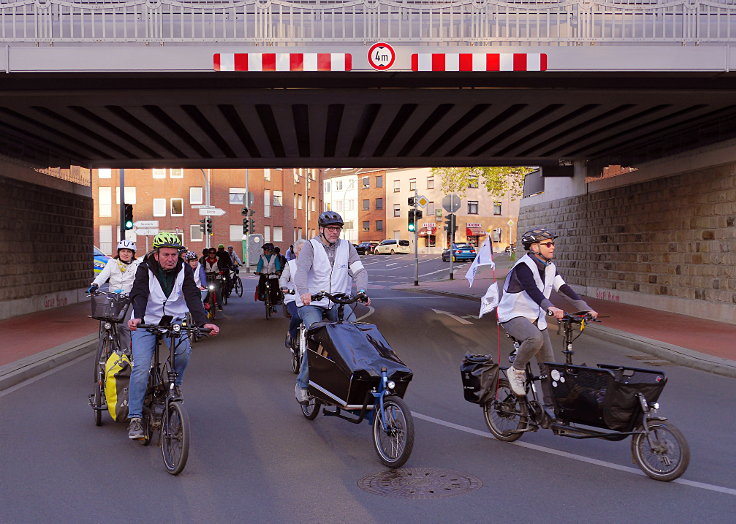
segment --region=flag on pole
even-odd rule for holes
[[[472,287],[478,268],[483,265],[489,265],[493,268],[495,268],[495,263],[493,262],[490,236],[487,236],[481,248],[466,274],[465,278],[469,281],[469,287]]]
[[[479,314],[479,318],[482,318],[483,315],[490,312],[498,305],[499,301],[499,296],[497,284],[495,279],[490,285],[486,293],[481,299],[481,305]]]

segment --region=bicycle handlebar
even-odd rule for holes
[[[173,332],[175,335],[182,332],[202,334],[209,334],[212,330],[211,328],[207,328],[196,326],[187,326],[180,324],[170,324],[166,325],[150,324],[140,324],[136,327],[139,329],[144,329],[152,333],[164,334]]]
[[[355,303],[359,301],[364,302],[368,297],[368,295],[364,293],[358,293],[351,297],[350,295],[339,293],[334,295],[324,291],[322,291],[311,295],[311,300],[316,301],[326,297],[337,304],[342,304],[347,305]],[[282,292],[286,295],[296,295],[296,290],[283,291],[286,288],[282,288]]]

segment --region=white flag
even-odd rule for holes
[[[481,319],[483,315],[493,310],[498,304],[499,300],[499,296],[497,284],[495,279],[490,285],[486,293],[481,299],[481,303],[479,315]]]
[[[486,236],[486,238],[476,257],[470,267],[465,277],[469,282],[469,287],[472,287],[476,273],[479,267],[483,265],[490,265],[492,269],[495,267],[495,263],[493,262],[490,236]]]

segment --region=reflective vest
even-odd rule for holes
[[[169,297],[166,297],[160,284],[154,273],[149,268],[149,294],[144,317],[144,322],[148,324],[158,324],[161,319],[164,315],[172,315],[174,320],[183,320],[188,310],[185,297],[183,293],[183,282],[186,268],[182,267],[177,276],[173,287]]]
[[[317,239],[309,239],[314,251],[312,266],[308,274],[308,288],[311,295],[324,290],[332,294],[349,292],[352,282],[348,271],[349,253],[349,242],[339,238],[335,256],[334,264],[331,265],[324,245]],[[309,304],[326,308],[331,308],[334,304],[326,298],[317,301],[313,301]],[[303,306],[301,298],[297,296],[297,306]]]
[[[287,262],[289,269],[290,274],[290,278],[285,287],[291,290],[295,290],[294,279],[297,269],[297,259],[292,259]],[[283,302],[286,304],[296,301],[296,294],[284,294]]]

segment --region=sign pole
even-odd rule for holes
[[[120,240],[124,240],[126,238],[125,229],[125,218],[124,177],[124,169],[120,168],[119,171],[119,190],[120,204],[119,208],[120,224]],[[113,249],[113,254],[115,251]]]
[[[242,260],[245,267],[245,272],[250,274],[250,267],[248,259],[248,235],[243,235],[246,237],[242,239]],[[247,167],[245,170],[245,188],[244,203],[244,207],[250,210],[249,185],[249,170]],[[245,215],[245,220],[250,220],[249,215]]]
[[[414,232],[415,270],[415,275],[414,286],[419,286],[419,272],[418,249],[418,230],[416,217],[418,208],[418,196],[417,187],[415,181],[414,204],[414,225],[415,223]]]

